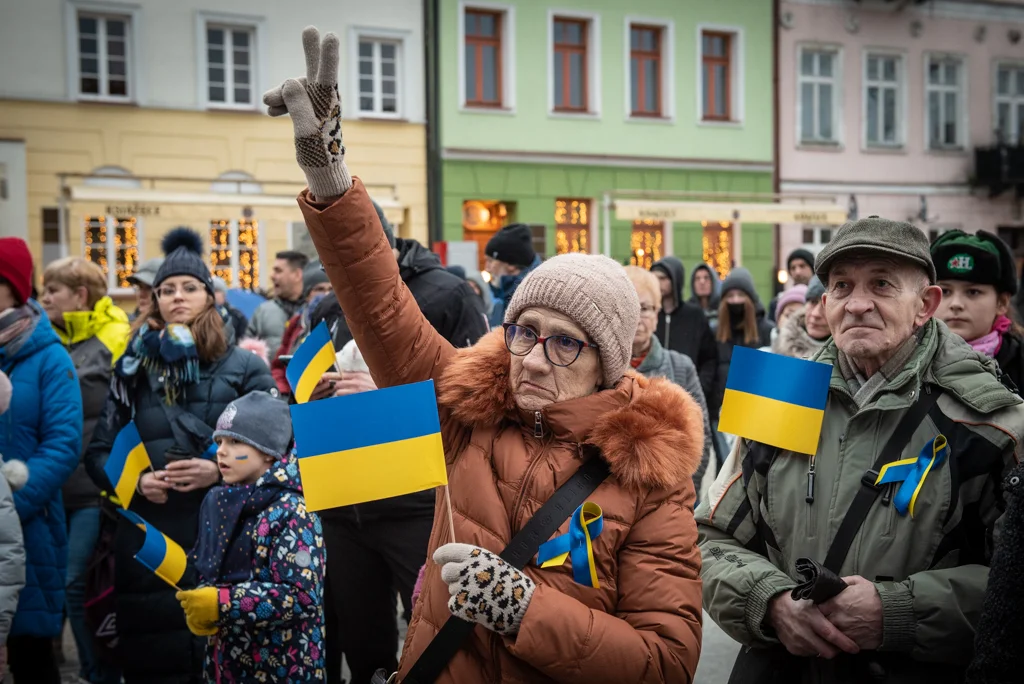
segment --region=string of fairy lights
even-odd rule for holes
[[[84,217],[84,258],[97,264],[108,278],[113,265],[116,288],[130,288],[128,278],[136,272],[139,264],[139,233],[136,217],[111,217],[100,215]],[[232,221],[220,219],[210,221],[210,267],[213,274],[224,279],[228,286],[249,290],[259,289],[259,221],[252,219],[242,219],[237,222],[237,245],[238,257],[237,266],[232,263],[233,250],[231,241]]]

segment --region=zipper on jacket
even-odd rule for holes
[[[530,464],[525,472],[511,512],[510,521],[510,525],[513,526],[518,517],[527,488],[534,472],[543,459],[543,455],[544,443],[540,443],[537,455]],[[539,439],[543,437],[542,411],[535,411],[535,418],[534,433]],[[513,528],[512,533],[514,534],[517,530]]]
[[[543,430],[542,413],[539,411],[535,411],[534,436],[537,438],[543,438]]]
[[[671,314],[665,314],[665,338],[663,346],[667,349],[670,349],[669,343],[670,341],[671,319],[672,318]]]

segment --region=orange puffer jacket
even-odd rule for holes
[[[641,378],[631,371],[613,388],[526,414],[516,407],[509,381],[510,357],[499,331],[486,336],[474,347],[456,350],[427,324],[403,282],[364,186],[358,180],[346,194],[329,206],[311,204],[304,194],[299,200],[308,228],[358,344],[379,387],[433,379],[437,383],[456,539],[499,553],[547,499],[580,467],[588,444],[599,448],[612,473],[588,499],[603,507],[605,528],[593,545],[600,589],[574,583],[570,562],[544,570],[531,563],[524,571],[538,584],[516,637],[503,637],[478,626],[437,681],[444,684],[488,682],[636,683],[646,682],[690,683],[696,670],[701,644],[701,600],[700,561],[693,510],[695,495],[690,477],[700,462],[703,441],[702,412],[688,394],[666,380]],[[422,595],[415,606],[400,666],[399,682],[447,619],[449,593],[436,564],[428,560]],[[450,540],[443,498],[439,496],[427,555]]]

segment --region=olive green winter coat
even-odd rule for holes
[[[858,488],[902,416],[929,385],[943,389],[938,401],[914,433],[900,458],[914,458],[935,435],[944,434],[951,447],[950,458],[927,476],[912,517],[876,500],[850,549],[840,575],[859,575],[875,582],[883,605],[882,647],[885,653],[865,654],[836,663],[821,659],[800,660],[800,681],[823,682],[859,681],[850,660],[876,659],[889,673],[888,682],[957,681],[972,655],[973,635],[986,586],[994,532],[1001,514],[1000,484],[1004,473],[1018,460],[1017,445],[1024,430],[1024,404],[999,382],[997,364],[975,352],[941,322],[928,321],[907,364],[860,409],[838,366],[836,344],[830,340],[815,359],[834,366],[815,463],[816,479],[814,503],[805,502],[809,456],[757,448],[742,440],[734,454],[748,474],[724,472],[696,512],[703,563],[703,594],[705,609],[728,634],[747,646],[781,648],[766,620],[769,599],[796,586],[794,561],[805,556],[822,562]]]

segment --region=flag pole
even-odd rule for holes
[[[446,505],[447,515],[451,537],[451,542],[455,542],[455,535],[451,502],[450,497],[449,488],[446,483],[444,486]]]

